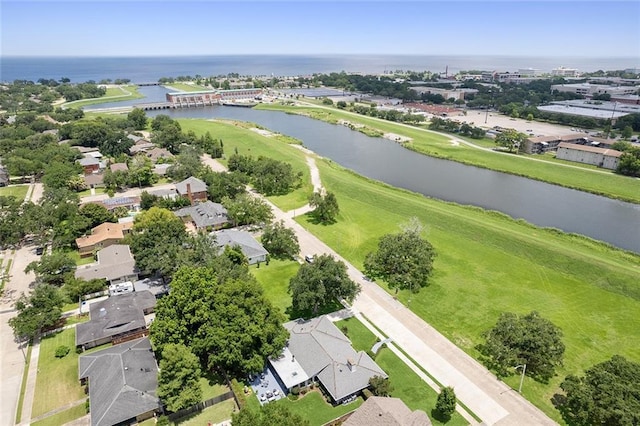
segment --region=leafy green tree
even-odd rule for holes
[[[502,313],[495,326],[484,334],[487,342],[479,347],[481,353],[490,367],[495,369],[501,375],[509,375],[514,374],[516,366],[526,364],[526,373],[537,380],[546,381],[555,375],[555,368],[562,365],[565,346],[562,340],[562,331],[550,321],[540,316],[538,312],[534,311],[526,315],[522,316],[512,313]]]
[[[168,344],[163,347],[161,355],[162,357],[159,366],[160,370],[158,378],[158,396],[166,405],[170,411],[175,412],[196,404],[202,400],[202,390],[199,382],[201,371],[198,358],[193,354],[189,348],[182,344]]]
[[[167,171],[167,175],[176,181],[181,181],[191,176],[199,176],[203,170],[203,166],[200,157],[200,152],[198,148],[186,145],[180,148],[180,153],[174,158],[174,163]]]
[[[23,294],[18,300],[15,305],[18,314],[9,320],[9,325],[13,328],[15,336],[20,340],[27,339],[31,339],[37,334],[40,329],[50,327],[56,324],[59,320],[61,316],[61,311],[64,301],[59,290],[55,287],[47,284],[37,285],[31,296],[28,297]]]
[[[631,147],[623,153],[620,157],[618,165],[616,169],[616,173],[617,173],[629,176],[640,177],[640,148],[636,147]]]
[[[633,134],[633,128],[630,126],[626,126],[622,129],[621,134],[622,138],[625,139],[630,139]]]
[[[161,130],[155,130],[152,135],[152,142],[161,147],[165,148],[174,154],[177,154],[180,146],[185,140],[185,136],[182,132],[180,126],[176,121],[171,124],[164,124]]]
[[[453,387],[443,387],[440,392],[437,399],[436,405],[436,409],[444,419],[448,421],[453,413],[455,412],[456,406],[456,396]]]
[[[108,222],[116,222],[116,219],[113,213],[108,210],[102,205],[95,203],[89,203],[82,205],[79,209],[79,213],[90,221],[89,227],[92,228],[103,223]]]
[[[400,233],[384,235],[379,241],[377,251],[368,253],[364,262],[365,273],[372,278],[382,278],[388,283],[389,287],[404,290],[418,291],[420,288],[428,285],[428,280],[433,270],[433,261],[435,257],[435,251],[432,245],[420,236],[419,232],[414,229],[408,229]]]
[[[34,272],[38,281],[57,286],[62,286],[68,277],[73,275],[76,268],[76,264],[74,260],[65,253],[60,251],[55,251],[50,255],[43,255],[40,260],[29,263],[25,269],[25,273]]]
[[[281,221],[265,226],[261,239],[262,244],[272,257],[285,260],[292,259],[296,257],[300,250],[297,237],[294,231],[290,228],[286,228],[283,221]]]
[[[45,186],[53,188],[67,188],[72,177],[78,175],[79,171],[79,167],[71,164],[54,161],[44,170],[44,175],[41,179]]]
[[[280,404],[267,404],[262,406],[258,409],[244,408],[238,412],[232,414],[232,424],[235,426],[271,426],[275,425],[284,426],[309,426],[310,422],[299,415],[299,414],[291,412],[287,406]]]
[[[618,355],[614,355],[611,359],[593,366],[586,371],[584,377],[568,376],[560,386],[566,396],[554,395],[554,402],[559,408],[568,424],[581,426],[598,425],[640,425],[640,364],[629,361]]]
[[[201,175],[202,180],[208,185],[208,195],[209,199],[215,202],[221,202],[224,197],[232,199],[239,195],[246,192],[245,188],[249,181],[246,175],[238,172],[214,172],[209,170]]]
[[[270,206],[260,199],[245,193],[237,196],[233,200],[225,196],[222,200],[222,204],[227,210],[228,219],[236,226],[254,224],[258,225],[269,222],[273,217],[273,213]]]
[[[68,276],[62,288],[63,292],[69,301],[74,302],[79,300],[81,296],[101,291],[107,289],[107,284],[105,279],[93,279],[88,281],[80,278],[76,278],[72,276]]]
[[[147,119],[146,114],[144,110],[139,108],[135,108],[127,114],[127,119],[130,124],[130,126],[136,130],[145,130],[147,126]]]
[[[349,302],[353,301],[360,291],[360,286],[348,277],[346,265],[341,261],[337,261],[330,255],[324,254],[319,256],[314,256],[313,262],[301,265],[296,275],[290,279],[288,290],[292,297],[293,308],[300,311],[311,311],[314,317],[321,307],[343,299]]]
[[[612,149],[622,152],[625,152],[631,149],[633,146],[630,142],[626,141],[615,141],[611,146]]]
[[[155,347],[162,351],[165,346],[172,343],[180,343],[190,348],[203,364],[203,368],[210,369],[219,366],[239,378],[249,372],[261,371],[267,357],[280,355],[289,334],[281,325],[285,319],[280,311],[272,306],[264,296],[262,288],[249,274],[243,279],[228,279],[221,282],[213,269],[205,267],[182,267],[173,277],[170,294],[157,301],[156,318],[152,324],[150,337]]]
[[[170,276],[179,267],[179,254],[182,249],[182,245],[187,241],[187,232],[181,219],[168,210],[156,207],[152,207],[147,211],[137,215],[129,239],[131,249],[139,269],[148,273],[159,273],[165,276]]]
[[[502,132],[496,136],[495,141],[496,145],[507,148],[509,152],[516,152],[523,147],[523,144],[527,136],[522,133],[512,129],[502,130]]]
[[[324,196],[320,193],[316,192],[309,198],[309,204],[315,209],[310,213],[319,223],[326,224],[336,223],[339,208],[337,200],[335,196],[332,192],[327,192]]]
[[[369,379],[369,386],[373,395],[378,396],[385,397],[389,397],[394,388],[391,384],[389,379],[381,376],[375,376]]]

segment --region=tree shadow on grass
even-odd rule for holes
[[[334,312],[343,309],[345,307],[336,300],[326,305],[321,306],[315,314],[311,309],[301,310],[295,309],[292,305],[285,309],[285,314],[292,320],[299,319],[297,318],[309,319]]]
[[[451,415],[445,415],[435,408],[433,408],[430,413],[431,417],[436,420],[442,423],[446,423],[450,421],[451,419]]]

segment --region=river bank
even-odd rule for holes
[[[414,126],[364,116],[339,109],[309,104],[304,105],[261,104],[256,108],[303,115],[332,124],[338,124],[342,120],[360,124],[365,127],[353,128],[366,134],[382,134],[391,133],[401,135],[412,140],[402,142],[402,146],[424,155],[497,171],[540,181],[636,204],[640,204],[640,180],[615,174],[601,169],[597,170],[570,163],[564,164],[544,160],[544,157],[534,158],[530,156],[502,153],[474,144],[473,140],[445,134]],[[462,144],[451,144],[453,139],[462,139],[468,143]]]

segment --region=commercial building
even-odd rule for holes
[[[523,151],[528,154],[541,154],[549,151],[553,151],[557,149],[558,145],[564,142],[572,144],[583,144],[588,141],[589,135],[585,133],[575,133],[561,136],[548,136],[530,137],[525,139]]]
[[[565,77],[578,77],[580,74],[578,70],[576,69],[570,68],[566,68],[561,66],[552,70],[551,73],[552,76]]]
[[[613,96],[633,95],[638,93],[639,87],[637,86],[615,86],[599,84],[583,83],[576,83],[572,84],[557,84],[551,86],[551,91],[555,91],[569,93],[573,93],[587,97],[591,97],[594,95],[603,95],[607,94]]]
[[[558,144],[556,158],[580,163],[589,164],[608,169],[613,170],[617,168],[622,152],[611,149],[565,143]]]

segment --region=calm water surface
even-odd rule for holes
[[[640,206],[515,176],[422,155],[406,149],[395,143],[381,138],[372,138],[342,126],[333,125],[305,117],[278,112],[229,107],[218,106],[156,112],[148,112],[150,116],[161,113],[174,117],[209,118],[226,118],[254,122],[272,130],[298,138],[310,149],[362,175],[435,198],[500,211],[514,218],[521,218],[538,226],[559,228],[566,232],[579,233],[630,250],[640,253]]]

